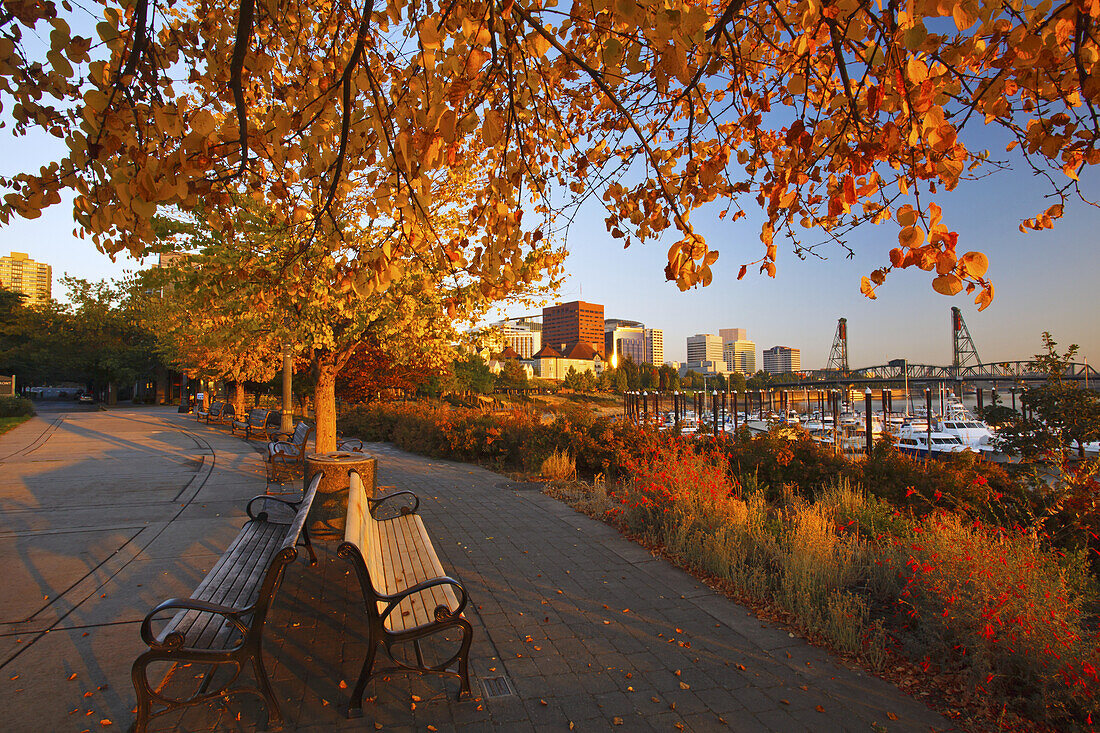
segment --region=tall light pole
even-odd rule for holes
[[[284,433],[292,433],[294,429],[293,418],[292,389],[292,372],[293,366],[292,345],[288,343],[283,343],[283,374],[282,384],[283,396],[280,431]]]

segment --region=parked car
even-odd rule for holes
[[[89,393],[85,393],[83,392],[78,395],[77,399],[79,403],[93,403],[95,398]]]

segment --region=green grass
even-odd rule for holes
[[[18,417],[0,417],[0,436],[7,432],[30,419],[32,416],[20,416]]]

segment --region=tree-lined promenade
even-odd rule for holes
[[[57,160],[1,178],[0,223],[36,217],[71,194],[76,231],[107,255],[164,256],[171,266],[141,273],[123,290],[72,282],[73,306],[27,309],[0,293],[5,354],[48,379],[38,346],[64,353],[69,370],[94,389],[137,377],[136,361],[231,384],[238,404],[245,384],[270,381],[288,351],[312,397],[318,453],[336,448],[337,394],[422,385],[426,392],[483,391],[483,368],[455,352],[460,324],[475,322],[495,307],[536,300],[560,286],[571,215],[590,197],[605,206],[607,231],[626,246],[657,241],[669,246],[665,277],[682,289],[711,284],[720,250],[694,222],[762,217],[758,247],[725,251],[748,270],[775,277],[780,245],[802,258],[821,254],[825,245],[850,253],[845,235],[859,225],[884,224],[890,236],[858,289],[872,300],[895,269],[920,269],[938,294],[967,293],[984,310],[995,294],[987,273],[990,256],[963,242],[939,204],[965,180],[1024,175],[1044,181],[1050,201],[1019,215],[1021,232],[1049,229],[1089,194],[1081,179],[1100,159],[1100,3],[912,0],[898,3],[751,0],[575,3],[491,1],[353,3],[342,0],[242,0],[225,5],[174,0],[5,1],[0,9],[0,106],[13,135],[51,135],[65,144]],[[675,444],[620,445],[624,484],[604,515],[668,551],[702,559],[692,567],[771,597],[854,654],[901,644],[901,655],[941,655],[982,699],[1024,699],[1019,712],[1055,726],[1089,720],[1100,666],[1087,612],[1096,598],[1089,571],[1096,462],[1070,463],[1064,445],[1093,406],[1053,383],[1033,405],[1047,420],[1017,425],[1035,460],[1058,471],[1009,523],[992,492],[989,518],[962,497],[916,514],[906,500],[885,505],[864,496],[910,475],[914,494],[930,481],[902,462],[854,487],[837,483],[846,469],[802,489],[757,485],[730,458]],[[463,450],[517,439],[523,422],[480,435],[492,415],[454,418],[440,412],[437,442]],[[1004,549],[984,566],[970,553],[938,566],[926,548]],[[598,444],[623,426],[565,421],[558,428]],[[613,389],[655,378],[629,365],[608,377]],[[73,327],[56,342],[28,327],[35,322]],[[795,453],[779,445],[762,465],[787,467]],[[912,628],[886,623],[909,604]],[[1057,620],[1058,638],[1045,636],[1038,618]],[[1066,520],[1068,539],[1048,530],[1052,517]],[[997,527],[967,529],[973,511]],[[571,387],[587,389],[591,379],[574,372]],[[872,563],[888,564],[892,572],[862,573]],[[827,555],[812,568],[794,559]],[[501,386],[522,381],[513,366]]]

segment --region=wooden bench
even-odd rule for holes
[[[317,561],[304,524],[322,475],[318,473],[299,502],[266,495],[256,496],[247,504],[248,519],[233,542],[188,598],[166,600],[147,614],[140,628],[141,638],[150,648],[133,663],[132,678],[138,700],[135,731],[142,733],[152,718],[179,708],[241,693],[259,694],[266,702],[268,723],[281,724],[281,712],[264,667],[262,641],[264,625],[287,566],[297,558],[299,543],[306,547],[313,566]],[[147,674],[150,664],[209,666],[199,687],[185,696],[171,697],[151,685]],[[224,685],[211,692],[211,682],[221,665],[233,665],[233,673]],[[256,680],[256,686],[232,686],[249,664]],[[155,618],[168,610],[176,613],[158,633],[152,629]],[[286,515],[286,521],[275,521],[268,513],[273,508]]]
[[[267,445],[264,459],[268,469],[268,481],[274,481],[277,477],[280,468],[291,467],[304,467],[304,460],[306,453],[306,445],[314,430],[312,425],[304,421],[299,421],[291,435],[287,436],[285,440],[272,440]]]
[[[218,418],[226,405],[225,402],[216,400],[210,404],[209,408],[205,410],[198,408],[195,410],[196,420],[207,422],[209,422],[210,418]]]
[[[245,420],[233,419],[231,431],[235,436],[239,431],[243,433],[245,438],[249,439],[254,435],[266,434],[268,430],[279,426],[281,418],[280,413],[261,408],[253,408]]]
[[[419,499],[409,491],[392,492],[379,498],[367,497],[359,473],[352,469],[349,473],[349,499],[344,541],[336,552],[355,567],[360,583],[369,630],[368,649],[358,680],[352,692],[348,709],[348,718],[361,716],[363,695],[370,679],[386,673],[406,671],[454,676],[460,679],[459,699],[470,694],[468,659],[473,629],[462,615],[467,603],[467,591],[458,581],[446,575],[421,519],[415,512],[419,505]],[[453,656],[434,666],[425,663],[420,640],[455,626],[462,631],[461,643]],[[415,652],[416,666],[394,656],[393,645],[411,643]],[[385,650],[392,666],[374,668],[379,645]]]
[[[210,416],[207,420],[207,424],[219,426],[231,426],[236,417],[235,412],[235,407],[231,404],[227,403],[222,409],[219,415],[215,416]]]
[[[272,440],[268,442],[264,456],[269,481],[275,481],[281,468],[304,468],[304,462],[307,451],[307,444],[315,429],[313,425],[304,421],[299,421],[292,434],[280,433],[268,433],[286,437],[282,440]],[[337,451],[356,452],[363,450],[363,442],[358,439],[337,437]]]

